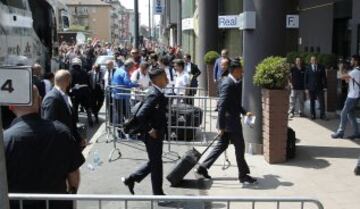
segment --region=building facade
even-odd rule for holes
[[[336,54],[337,56],[346,58],[351,56],[353,54],[360,53],[360,36],[359,32],[360,24],[360,0],[300,0],[299,5],[300,24],[299,45],[299,50],[304,51],[332,54]]]
[[[100,0],[64,0],[70,12],[70,17],[71,21],[72,25],[81,26],[87,33],[88,31],[91,37],[106,41],[111,41],[112,17],[111,19],[112,11],[112,7],[111,5]]]

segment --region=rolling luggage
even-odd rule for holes
[[[174,136],[175,140],[182,141],[190,141],[194,139],[196,135],[196,128],[198,127],[202,124],[203,112],[200,107],[196,107],[192,105],[180,103],[181,104],[175,104],[171,106],[171,126],[176,126],[176,128],[171,128],[171,133],[172,133],[176,134]]]
[[[296,152],[296,136],[295,132],[292,128],[288,128],[287,137],[287,159],[291,159],[295,158]]]
[[[201,153],[194,148],[191,150],[187,151],[183,157],[178,161],[174,167],[167,176],[167,180],[171,183],[171,186],[177,186],[190,171],[198,162],[200,159],[207,151],[218,138],[220,136],[217,136],[208,146],[205,150]]]

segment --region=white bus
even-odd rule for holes
[[[37,62],[44,66],[47,72],[51,72],[51,59],[56,56],[55,51],[58,45],[57,40],[57,35],[58,31],[65,31],[69,26],[68,10],[65,5],[60,2],[60,0],[0,0],[0,66],[7,66],[30,65]]]

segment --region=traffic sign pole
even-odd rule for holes
[[[2,120],[1,111],[0,112],[0,209],[9,209],[8,189],[7,179],[6,164],[4,149],[3,130]]]

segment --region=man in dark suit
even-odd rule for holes
[[[39,92],[41,97],[44,98],[46,93],[45,88],[45,84],[42,80],[41,78],[43,69],[42,69],[41,65],[36,63],[32,67],[32,71],[33,75],[32,79],[33,83],[37,88]]]
[[[134,194],[134,186],[135,182],[140,183],[147,175],[151,173],[152,190],[154,195],[165,195],[162,188],[163,180],[163,166],[162,162],[163,140],[167,125],[167,121],[166,112],[168,100],[164,95],[164,89],[169,82],[166,74],[164,70],[159,68],[154,68],[149,71],[149,75],[153,85],[149,88],[149,92],[143,104],[135,117],[144,124],[145,128],[142,134],[146,147],[149,159],[149,161],[142,166],[136,171],[126,178],[122,178],[123,182],[129,189],[132,194]]]
[[[229,58],[229,51],[227,49],[223,49],[221,52],[221,57],[217,59],[214,65],[213,73],[214,79],[214,83],[218,84],[217,83],[221,78],[224,71],[221,66],[221,61],[225,58]]]
[[[100,68],[100,65],[96,64],[93,67],[92,71],[89,72],[88,75],[89,82],[92,94],[92,114],[93,112],[95,118],[95,122],[97,123],[99,122],[98,118],[98,114],[103,104],[104,100],[104,86],[103,73]]]
[[[197,88],[198,86],[198,81],[197,79],[201,73],[201,72],[196,64],[192,63],[191,56],[191,55],[187,53],[187,54],[184,55],[185,66],[185,70],[188,72],[191,77],[190,86],[192,88]],[[196,94],[196,90],[195,89],[191,89],[193,90],[190,90],[189,95],[192,96]]]
[[[207,178],[211,178],[208,173],[207,169],[209,169],[217,159],[227,148],[231,140],[235,147],[236,162],[237,161],[240,183],[247,184],[253,184],[257,182],[257,180],[249,175],[250,171],[244,156],[245,152],[245,146],[240,115],[252,116],[252,113],[246,112],[242,105],[241,99],[243,70],[239,59],[236,59],[231,62],[229,70],[230,74],[221,81],[218,116],[218,124],[219,134],[221,138],[210,154],[201,164],[197,170],[197,173]]]
[[[66,70],[58,70],[55,75],[55,85],[53,89],[47,94],[43,100],[41,110],[41,114],[43,119],[54,121],[58,121],[64,124],[70,129],[72,134],[80,147],[84,147],[84,140],[80,136],[77,130],[76,123],[76,117],[75,119],[72,103],[70,98],[67,92],[70,86],[71,81],[71,77],[70,73]]]
[[[311,63],[307,68],[305,74],[305,87],[308,92],[310,97],[311,115],[311,119],[315,120],[316,118],[315,100],[318,99],[320,106],[320,118],[324,120],[326,120],[325,109],[324,90],[325,91],[327,87],[327,81],[326,74],[325,70],[323,66],[318,64],[317,62],[317,58],[314,56],[312,56],[310,62]]]
[[[72,66],[70,71],[71,77],[71,87],[70,94],[72,98],[73,105],[74,115],[76,119],[76,122],[78,122],[78,110],[80,104],[85,110],[87,115],[89,127],[93,125],[93,123],[91,115],[91,92],[89,82],[88,75],[82,68],[82,61],[78,58],[74,58],[72,61]]]

